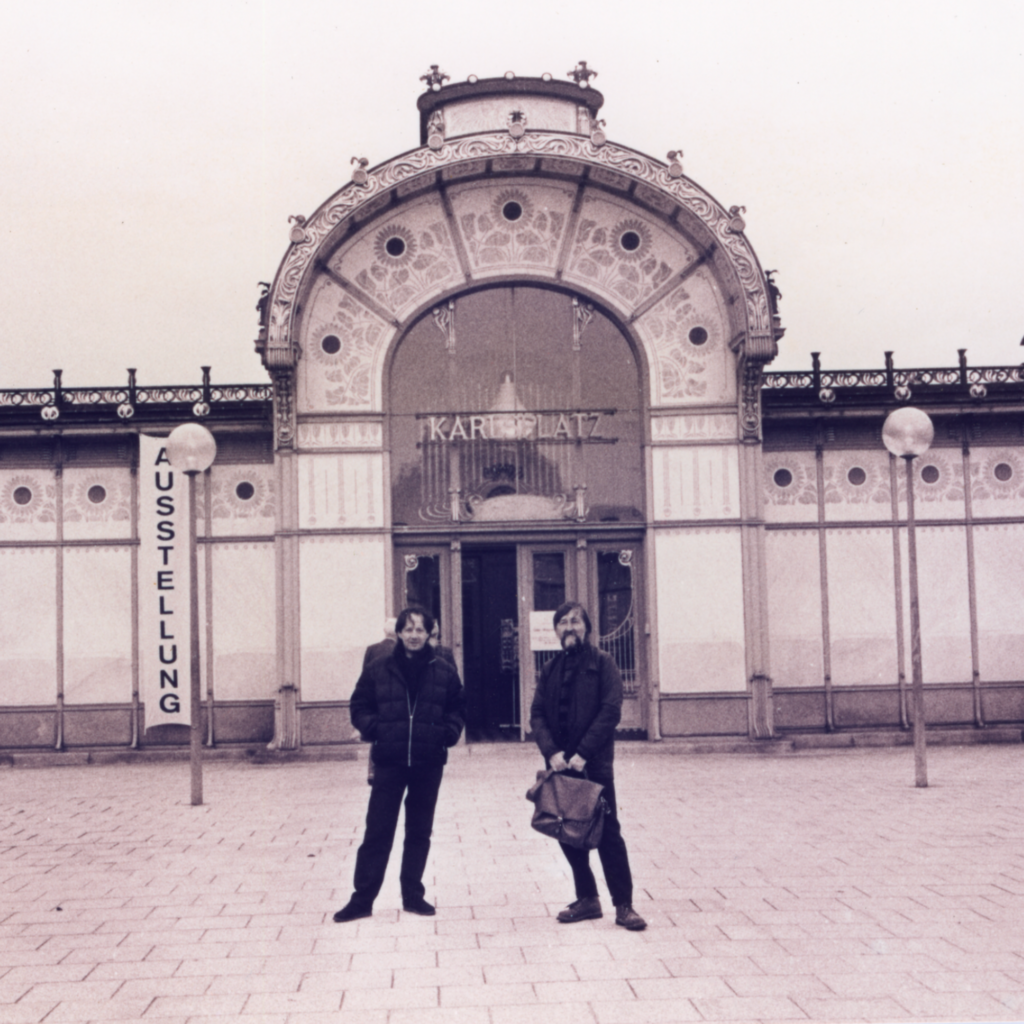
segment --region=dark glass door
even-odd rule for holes
[[[517,552],[514,546],[462,550],[462,610],[464,677],[467,701],[467,740],[520,739],[518,589],[517,584]]]

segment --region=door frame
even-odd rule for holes
[[[650,542],[645,528],[622,531],[586,531],[546,532],[542,537],[531,531],[512,529],[505,532],[462,532],[458,535],[393,536],[393,606],[397,611],[406,605],[406,555],[438,557],[443,642],[452,649],[461,678],[464,674],[461,553],[464,544],[468,547],[515,547],[518,598],[520,737],[524,741],[529,736],[529,710],[536,684],[529,632],[529,615],[533,601],[533,554],[563,552],[566,558],[566,600],[580,600],[591,612],[595,634],[599,632],[597,553],[632,548],[633,598],[635,603],[634,644],[639,684],[637,690],[641,726],[646,729],[651,699],[648,675],[650,635],[644,617],[647,580],[644,545]]]

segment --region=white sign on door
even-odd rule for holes
[[[553,651],[561,650],[561,645],[554,630],[553,621],[553,611],[530,611],[529,616],[530,638],[530,651]]]

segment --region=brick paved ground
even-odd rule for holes
[[[805,753],[781,757],[668,755],[663,748],[621,744],[618,767],[621,813],[638,886],[636,906],[651,922],[646,933],[626,933],[606,918],[564,927],[553,916],[573,895],[556,845],[531,831],[524,793],[539,763],[530,747],[459,748],[446,772],[427,883],[438,914],[431,920],[401,913],[395,870],[390,871],[373,919],[335,926],[330,914],[346,901],[367,797],[364,761],[269,766],[219,762],[206,766],[205,807],[190,807],[187,763],[0,771],[0,1020],[7,1024],[152,1020],[165,1024],[238,1020],[248,1024],[637,1024],[691,1021],[1024,1020],[1024,869],[1020,746],[935,748],[929,751],[930,789],[915,789],[910,749]]]

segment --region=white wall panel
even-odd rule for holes
[[[885,450],[826,450],[823,454],[823,471],[825,516],[827,521],[892,521],[890,458]]]
[[[827,549],[831,650],[831,674],[834,685],[896,684],[898,680],[894,562],[892,529],[832,530],[827,532]]]
[[[917,527],[917,539],[922,641],[923,678],[926,683],[951,682],[969,682],[972,677],[966,547],[964,527]],[[908,616],[907,623],[907,674],[910,678],[910,637]],[[904,529],[902,564],[906,575],[908,562]],[[909,609],[909,587],[904,583],[905,602]]]
[[[739,489],[738,450],[735,445],[659,447],[653,451],[653,516],[657,521],[738,518],[740,508]]]
[[[959,448],[932,448],[922,456],[913,460],[914,482],[915,516],[918,520],[935,519],[962,519],[965,515],[965,498],[962,454]],[[901,459],[897,471],[900,518],[905,518],[907,513],[906,496],[906,465]]]
[[[271,464],[259,463],[247,465],[216,465],[212,467],[209,479],[212,504],[212,532],[214,536],[246,536],[272,535],[275,527],[276,488],[275,467]],[[198,498],[200,520],[205,518],[205,495],[201,491]]]
[[[64,685],[65,698],[68,704],[129,703],[132,697],[131,656],[132,611],[131,604],[131,559],[129,547],[65,548],[64,555]]]
[[[764,514],[766,522],[815,522],[818,517],[818,493],[815,456],[813,452],[794,451],[790,452],[766,452],[763,457],[764,477]]]
[[[213,574],[214,693],[217,700],[271,699],[275,694],[275,572],[274,549],[271,543],[222,544],[212,546]]]
[[[817,532],[812,530],[787,531],[766,531],[766,553],[771,677],[776,687],[821,686],[823,681],[821,598],[818,541]]]
[[[64,537],[69,540],[88,539],[128,539],[131,535],[131,492],[133,480],[129,470],[123,467],[69,468],[63,472],[64,502]]]
[[[974,527],[974,537],[979,635],[979,655],[981,679],[985,682],[1024,680],[1024,536],[1024,524]]]
[[[739,529],[730,527],[653,532],[656,556],[659,660],[662,693],[746,690],[746,682],[742,568]]]
[[[383,457],[375,453],[332,454],[299,455],[299,505],[300,527],[307,528],[377,527],[384,522],[383,499]]]
[[[20,469],[16,470],[0,470],[0,530],[5,541],[37,540],[54,540],[56,536],[56,483],[53,471],[49,469]]]
[[[0,706],[13,705],[53,704],[56,699],[56,551],[44,548],[0,548]]]
[[[308,701],[348,699],[358,679],[366,646],[380,639],[381,624],[386,616],[385,541],[379,536],[303,538],[300,545],[301,613],[301,698]]]
[[[1001,447],[997,448],[975,447],[970,454],[972,497],[972,512],[975,517],[995,517],[1024,516],[1024,452],[1017,448]]]

